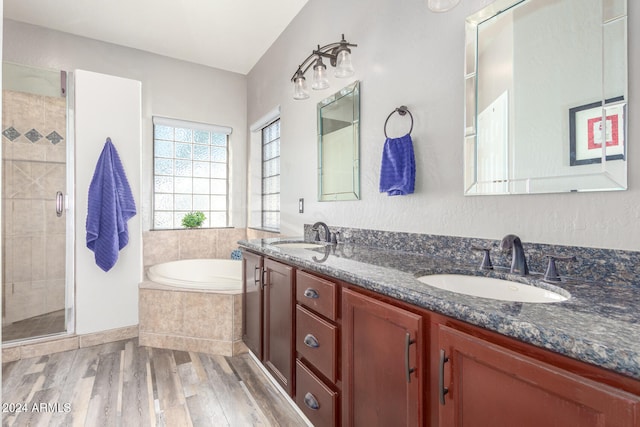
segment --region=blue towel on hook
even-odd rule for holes
[[[389,196],[410,194],[414,192],[415,180],[415,162],[412,139],[409,133],[404,136],[399,138],[387,138],[384,145],[382,157],[380,177],[380,192],[387,192]]]
[[[88,248],[94,252],[96,264],[105,272],[110,270],[115,264],[118,258],[118,252],[127,245],[129,239],[127,221],[136,215],[136,208],[134,199],[119,156],[109,137],[107,139],[99,159],[89,188],[88,201],[88,212],[86,222],[86,243]]]

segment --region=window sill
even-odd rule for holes
[[[154,231],[176,231],[197,230],[218,230],[233,229],[236,227],[232,227],[228,226],[226,227],[208,227],[182,228],[177,228],[155,229],[150,229],[149,231],[153,232]]]

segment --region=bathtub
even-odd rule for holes
[[[189,259],[156,264],[148,269],[147,280],[139,284],[139,344],[144,346],[231,356],[247,351],[242,341],[242,262],[237,260],[221,259]]]
[[[168,262],[151,266],[147,273],[149,280],[158,284],[185,289],[202,290],[225,294],[241,293],[242,289],[242,262],[236,260],[220,259],[189,259]]]

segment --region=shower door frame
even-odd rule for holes
[[[62,334],[71,335],[75,334],[75,227],[75,211],[74,207],[75,195],[75,96],[74,77],[73,72],[68,72],[62,71],[66,76],[67,121],[67,125],[66,132],[67,136],[66,159],[66,194],[64,195],[65,225],[66,231],[65,274],[65,330]]]
[[[60,87],[65,99],[66,110],[65,151],[65,182],[62,191],[63,197],[62,212],[65,216],[65,261],[64,269],[65,273],[64,284],[65,293],[64,300],[64,330],[21,338],[9,341],[2,341],[3,346],[7,344],[11,345],[50,340],[75,334],[76,327],[75,316],[75,213],[74,209],[75,191],[75,96],[73,72],[69,72],[30,65],[19,64],[8,62],[19,66],[51,71],[60,73]],[[6,301],[1,302],[4,309]],[[4,209],[0,200],[0,208]],[[0,233],[2,239],[7,238]],[[5,222],[0,213],[0,219]],[[0,250],[0,256],[5,256]],[[3,169],[0,165],[0,173]]]

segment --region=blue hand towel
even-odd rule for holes
[[[110,270],[115,264],[118,258],[118,252],[127,245],[129,239],[127,221],[137,213],[134,199],[119,156],[109,137],[107,139],[99,159],[89,188],[88,201],[88,212],[86,222],[86,243],[88,248],[94,252],[96,264],[105,272]]]
[[[387,138],[384,145],[382,157],[380,177],[380,192],[387,192],[389,196],[410,194],[414,192],[415,180],[415,161],[412,141],[411,136],[408,134],[399,138]]]

